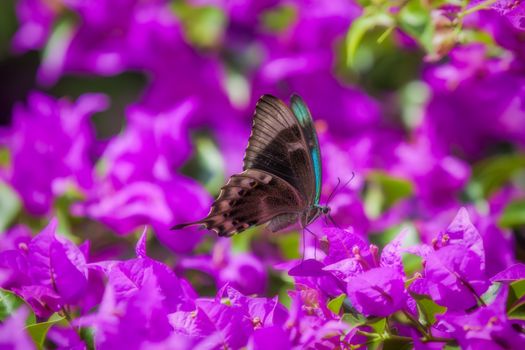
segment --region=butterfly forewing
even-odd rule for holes
[[[254,168],[266,171],[279,177],[287,182],[303,195],[307,203],[311,204],[315,201],[316,189],[314,170],[307,142],[298,118],[294,114],[282,101],[270,95],[264,95],[259,99],[256,108],[252,130],[244,160],[244,169]]]
[[[311,114],[308,108],[302,99],[302,98],[297,95],[292,95],[291,100],[291,108],[301,128],[302,134],[308,150],[311,163],[310,163],[313,171],[314,189],[314,203],[318,204],[320,199],[322,182],[322,172],[320,148],[315,128]]]

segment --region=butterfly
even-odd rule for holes
[[[228,182],[223,186],[208,215],[203,219],[193,222],[175,225],[172,229],[181,229],[188,226],[199,225],[206,229],[215,231],[219,236],[231,236],[241,232],[250,227],[265,224],[273,233],[298,223],[303,229],[322,214],[328,215],[331,208],[319,204],[321,192],[321,155],[317,136],[310,111],[299,95],[292,95],[290,99],[290,107],[276,97],[269,95],[263,95],[256,104],[251,133],[243,162],[243,172],[231,176]]]

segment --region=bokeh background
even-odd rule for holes
[[[323,163],[323,204],[338,182],[351,180],[330,203],[334,220],[382,248],[405,226],[411,243],[428,243],[449,224],[460,208],[464,206],[484,239],[488,277],[525,258],[525,65],[525,27],[521,2],[292,0],[147,0],[3,0],[0,4],[0,222],[2,250],[42,230],[53,216],[58,219],[58,232],[77,244],[90,241],[90,262],[134,257],[136,242],[145,225],[149,228],[148,255],[171,266],[179,276],[187,278],[200,296],[212,295],[227,282],[245,294],[277,295],[286,306],[292,279],[275,266],[303,257],[323,256],[323,242],[306,235],[304,250],[300,231],[271,234],[257,228],[230,239],[217,239],[214,234],[193,229],[176,232],[168,230],[173,224],[198,219],[206,214],[213,199],[228,176],[241,170],[255,103],[262,94],[271,93],[286,101],[293,92],[301,95],[311,109],[320,140]],[[320,219],[309,229],[321,233],[325,223]],[[420,261],[406,262],[415,271]]]

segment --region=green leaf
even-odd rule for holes
[[[274,32],[281,32],[288,28],[295,20],[297,16],[296,9],[294,6],[287,5],[283,5],[264,12],[262,15],[262,21],[264,25],[269,31]]]
[[[213,141],[210,136],[204,133],[201,133],[193,135],[192,140],[194,144],[194,155],[181,169],[182,174],[195,178],[204,185],[209,192],[213,193],[219,189],[224,183],[224,167],[222,155]]]
[[[398,201],[412,195],[414,191],[413,184],[407,180],[399,177],[395,177],[381,171],[371,171],[367,177],[367,182],[368,188],[365,194],[365,209],[370,217],[378,217],[383,212],[391,207]]]
[[[65,56],[65,52],[68,48],[73,35],[74,29],[73,20],[67,16],[62,16],[54,25],[53,31],[46,44],[42,54],[43,58],[42,59],[43,64],[47,64],[52,61],[52,57],[61,57]]]
[[[510,313],[514,310],[520,306],[519,302],[522,297],[525,296],[525,280],[520,280],[518,281],[512,282],[509,286],[509,290],[507,298],[507,311]]]
[[[473,168],[472,179],[471,183],[480,185],[484,198],[488,198],[491,194],[499,189],[506,183],[519,171],[525,169],[525,154],[504,154],[485,159],[475,164]]]
[[[4,289],[0,289],[0,322],[5,320],[8,317],[22,305],[24,304],[24,301],[19,297],[13,293]]]
[[[12,38],[18,27],[17,22],[17,18],[15,10],[15,6],[18,3],[14,1],[0,1],[0,59],[3,60],[13,51],[11,50],[12,44]]]
[[[289,233],[283,234],[278,236],[277,241],[280,251],[283,257],[288,260],[300,258],[301,253],[300,252],[300,234],[295,231]]]
[[[522,200],[517,200],[510,203],[505,207],[499,219],[499,226],[506,228],[510,228],[525,225],[525,199],[520,199]]]
[[[436,321],[436,315],[444,313],[446,310],[446,308],[437,304],[432,300],[428,296],[424,295],[415,294],[411,293],[415,300],[416,300],[417,306],[419,313],[419,318],[421,323],[428,326],[432,326]]]
[[[525,322],[525,301],[518,304],[514,307],[508,312],[508,317],[512,319],[524,320]]]
[[[413,341],[409,339],[400,339],[396,338],[394,339],[390,338],[386,338],[383,343],[382,350],[408,350],[413,348]]]
[[[377,319],[371,320],[371,321],[367,323],[374,331],[374,332],[378,334],[382,334],[385,332],[386,328],[386,318],[379,318]]]
[[[489,305],[493,303],[493,302],[499,293],[501,289],[501,284],[499,283],[493,283],[481,296],[481,298],[485,304]]]
[[[81,338],[85,343],[88,350],[94,350],[95,348],[94,335],[94,329],[90,327],[88,328],[81,328],[80,331],[80,336]]]
[[[444,348],[442,349],[445,350],[460,350],[462,349],[458,346],[460,345],[445,344]]]
[[[327,305],[328,309],[329,309],[335,314],[339,314],[340,311],[346,297],[346,294],[344,293],[329,301]]]
[[[223,11],[220,8],[212,6],[199,6],[195,7],[182,2],[173,2],[173,8],[183,25],[184,31],[186,36],[190,42],[197,46],[207,48],[217,46],[223,36],[227,23],[227,18]]]
[[[402,257],[403,266],[404,268],[405,274],[409,276],[413,275],[416,271],[421,271],[423,266],[422,263],[422,258],[419,256],[412,254],[404,254]]]
[[[346,313],[341,317],[342,321],[354,327],[360,326],[366,324],[367,320],[362,314],[356,313],[354,314],[350,313]]]
[[[419,42],[419,44],[425,48],[427,52],[432,52],[432,41],[434,29],[433,27],[430,9],[426,6],[424,1],[418,0],[409,0],[401,9],[398,15],[398,24],[403,31]]]
[[[232,245],[232,250],[237,253],[239,253],[246,252],[251,250],[251,242],[257,229],[254,228],[250,228],[241,234],[238,234],[231,237]]]
[[[392,26],[394,22],[391,16],[385,13],[376,13],[370,16],[365,15],[354,20],[347,33],[345,41],[346,53],[346,60],[347,66],[353,68],[355,64],[356,53],[366,33],[374,28],[379,26],[388,28]]]
[[[8,227],[15,217],[19,211],[21,207],[21,203],[19,197],[13,189],[4,182],[0,182],[0,231],[4,231]]]
[[[59,313],[55,313],[47,320],[49,321],[34,324],[27,326],[26,329],[32,338],[35,344],[39,350],[43,349],[44,342],[48,331],[49,331],[50,327],[66,319],[58,314]]]

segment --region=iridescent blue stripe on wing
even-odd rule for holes
[[[311,155],[314,169],[315,177],[316,189],[315,204],[318,204],[320,200],[321,190],[321,169],[320,158],[320,154],[318,146],[317,147],[311,151]]]
[[[319,145],[316,133],[311,115],[307,107],[299,96],[294,96],[292,99],[291,107],[294,114],[302,128],[310,148],[309,150],[314,170],[315,182],[315,204],[318,204],[320,199],[322,182],[321,173],[321,159]]]
[[[292,103],[292,109],[301,126],[306,127],[310,121],[311,124],[311,117],[309,112],[307,108],[302,102],[303,101],[295,100],[298,103]]]

